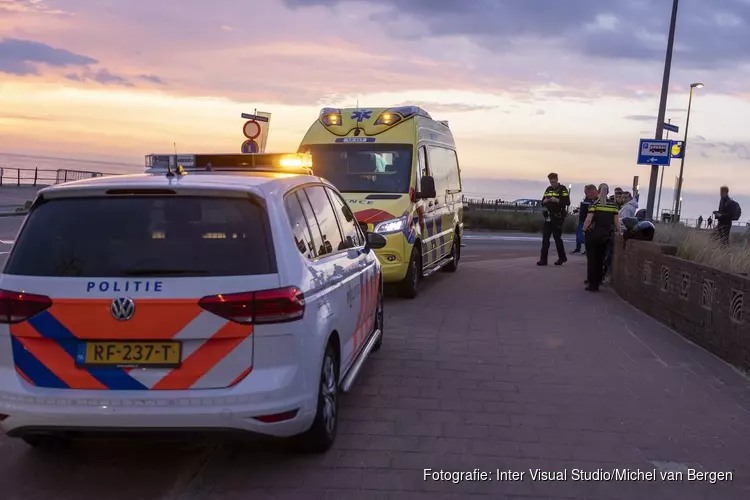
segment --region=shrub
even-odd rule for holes
[[[732,273],[750,273],[750,242],[745,235],[732,233],[729,247],[723,248],[714,237],[715,231],[700,230],[679,224],[674,225],[658,224],[655,235],[654,241],[664,244],[677,246],[677,256],[684,259],[700,263],[720,270]]]
[[[463,217],[464,223],[467,229],[501,230],[504,231],[516,231],[533,233],[542,232],[544,221],[543,217],[540,213],[528,212],[516,212],[469,210],[465,210]],[[563,227],[563,232],[568,233],[575,233],[578,221],[578,216],[569,216],[566,220]]]

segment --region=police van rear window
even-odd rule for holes
[[[17,239],[4,270],[5,274],[31,276],[92,277],[162,276],[166,277],[255,275],[276,273],[276,264],[266,210],[252,199],[180,196],[110,197],[54,199],[40,205],[33,210]]]

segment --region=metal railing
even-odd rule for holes
[[[463,197],[462,201],[466,210],[480,210],[502,212],[537,212],[542,210],[541,202],[537,204],[519,203],[510,202],[498,199],[476,199]]]
[[[0,167],[0,187],[7,186],[43,186],[109,175],[118,175],[109,173],[81,170],[59,169],[20,168],[8,167]]]

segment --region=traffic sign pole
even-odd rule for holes
[[[679,181],[675,199],[679,202],[681,194],[683,179],[683,172],[686,153],[687,142],[690,114],[694,87],[691,86],[690,90],[685,129],[682,150],[682,155],[680,164]],[[676,219],[679,221],[681,214],[681,205],[680,203]]]
[[[660,209],[660,204],[662,193],[664,173],[666,167],[662,166],[661,169],[661,177],[659,185],[659,192],[657,204],[656,213],[657,219],[661,216]],[[666,135],[667,140],[669,136],[669,130],[667,130]],[[667,123],[671,124],[671,119],[669,119]],[[671,150],[670,153],[671,156]]]
[[[674,41],[678,7],[679,0],[673,0],[671,17],[668,40],[663,77],[658,117],[655,138],[662,139],[663,135],[663,126],[665,117],[671,68]],[[659,165],[653,165],[651,171],[647,204],[647,217],[653,221],[654,204],[656,196],[656,189],[658,181],[659,171]]]

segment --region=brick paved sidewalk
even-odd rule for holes
[[[584,260],[572,260],[563,267],[537,268],[534,257],[509,260],[464,263],[456,275],[440,275],[426,282],[423,294],[414,301],[388,300],[384,347],[367,366],[355,391],[346,399],[337,447],[324,457],[299,457],[282,451],[233,450],[209,473],[212,483],[210,499],[289,498],[316,500],[516,498],[667,499],[750,499],[750,383],[725,364],[619,300],[611,291],[593,295],[583,291]],[[574,468],[589,472],[622,468],[650,470],[734,471],[734,480],[714,484],[684,481],[615,482],[570,480]],[[425,468],[450,471],[526,471],[523,481],[447,482],[422,479]],[[551,482],[531,481],[528,470],[568,471],[568,481]]]

